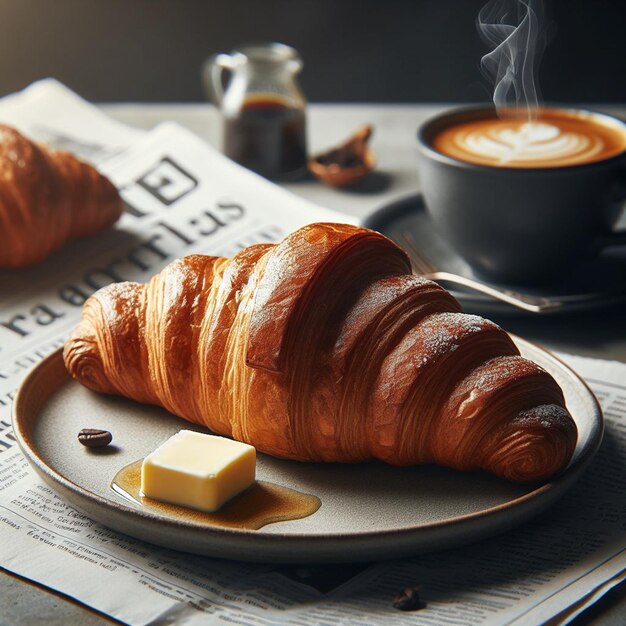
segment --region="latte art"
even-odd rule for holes
[[[528,122],[517,119],[502,119],[492,118],[473,121],[451,126],[434,137],[433,146],[439,151],[452,157],[474,163],[505,167],[553,167],[582,164],[613,156],[626,148],[626,134],[623,130],[573,115],[551,112],[543,114],[537,121]]]
[[[511,127],[493,128],[487,133],[472,131],[465,134],[459,133],[454,139],[459,149],[480,156],[499,161],[503,165],[521,161],[547,161],[567,159],[571,162],[583,162],[589,160],[602,151],[604,144],[600,136],[586,136],[573,133],[563,133],[558,127],[546,124],[529,122],[516,129]]]

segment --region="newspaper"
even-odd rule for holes
[[[314,220],[347,221],[345,217],[314,206],[237,166],[182,128],[167,123],[144,135],[113,122],[54,81],[44,81],[0,104],[0,120],[11,121],[28,132],[43,134],[99,163],[120,189],[129,209],[115,229],[89,241],[73,242],[40,267],[13,272],[0,271],[0,566],[72,597],[127,624],[363,624],[433,624],[514,624],[567,623],[625,576],[626,566],[626,364],[561,355],[584,377],[603,403],[608,429],[601,451],[578,484],[546,514],[507,534],[460,549],[392,562],[336,566],[292,567],[227,562],[175,552],[116,533],[85,517],[37,479],[15,444],[10,424],[10,409],[15,390],[29,368],[61,344],[78,317],[88,294],[110,281],[128,279],[144,281],[173,258],[195,252],[228,255],[253,242],[275,240],[296,227]],[[391,599],[400,589],[417,586],[424,605],[417,614],[394,610]]]
[[[0,102],[0,123],[6,123],[27,134],[30,138],[45,142],[55,148],[67,150],[92,163],[98,164],[124,151],[145,132],[119,123],[107,116],[95,106],[90,105],[76,94],[54,79],[45,79],[34,83],[23,91],[3,97]]]

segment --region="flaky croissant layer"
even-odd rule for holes
[[[0,125],[0,267],[21,267],[39,262],[69,239],[91,235],[109,226],[119,218],[123,210],[123,203],[115,187],[94,168],[66,152],[50,150],[29,140],[11,127]]]
[[[145,284],[122,282],[103,288],[86,301],[81,322],[65,345],[65,364],[74,378],[91,389],[157,405],[213,431],[252,444],[261,451],[279,457],[305,461],[358,462],[373,458],[397,465],[435,463],[463,470],[482,469],[517,482],[542,480],[562,469],[572,456],[577,436],[575,424],[564,407],[563,393],[548,372],[522,357],[508,335],[495,324],[476,316],[463,314],[457,301],[437,284],[411,275],[407,256],[392,242],[374,231],[342,224],[311,224],[293,233],[277,244],[259,244],[242,250],[231,259],[197,255],[176,260]]]

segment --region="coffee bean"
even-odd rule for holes
[[[420,600],[418,591],[419,587],[407,587],[398,593],[393,600],[393,607],[399,610],[406,611],[413,611],[425,608],[426,604]]]
[[[87,428],[81,430],[78,435],[79,442],[83,445],[90,448],[97,448],[104,447],[111,443],[112,439],[112,435],[109,431],[98,429],[93,429]]]

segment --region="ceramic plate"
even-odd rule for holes
[[[493,286],[548,298],[562,304],[557,313],[565,313],[602,308],[626,300],[626,246],[607,249],[596,259],[579,267],[560,283],[539,288],[532,288],[490,283],[475,275],[469,266],[437,232],[425,208],[421,195],[416,194],[384,206],[366,218],[362,225],[394,238],[394,232],[410,232],[418,248],[441,270],[476,279]],[[455,288],[451,285],[445,284],[468,312],[483,313],[505,313],[523,315],[535,315],[480,294]]]
[[[544,366],[562,386],[569,409],[578,426],[579,438],[571,464],[559,477],[544,485],[514,485],[483,473],[464,473],[432,466],[397,468],[375,462],[357,465],[299,463],[279,460],[259,454],[256,478],[317,497],[322,502],[318,510],[306,518],[269,524],[257,530],[228,529],[192,519],[183,520],[133,504],[112,490],[111,481],[121,468],[142,458],[179,429],[191,426],[161,409],[120,398],[95,394],[69,378],[59,350],[38,364],[25,379],[14,402],[14,428],[22,450],[40,477],[71,503],[102,524],[145,541],[185,551],[217,557],[262,562],[343,562],[387,559],[449,548],[500,532],[521,523],[553,503],[573,484],[598,448],[602,435],[602,415],[594,396],[576,374],[547,352],[522,340],[515,340],[523,355]],[[108,428],[114,435],[114,446],[94,452],[78,444],[77,433],[84,427]]]

